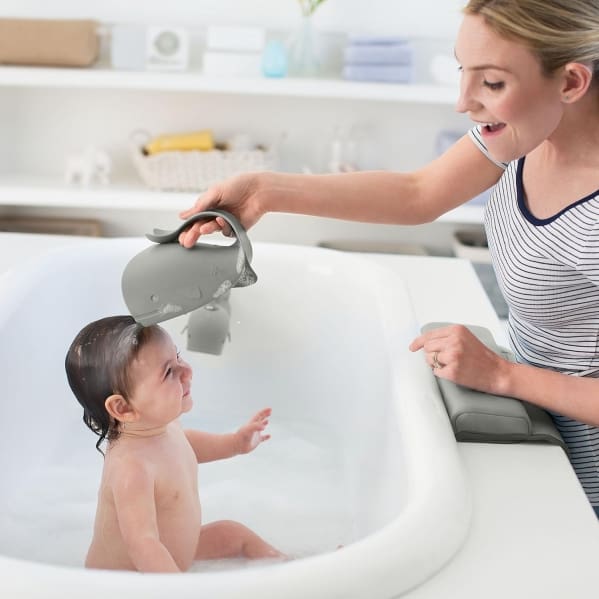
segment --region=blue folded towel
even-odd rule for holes
[[[346,64],[343,69],[343,77],[348,80],[361,81],[405,83],[411,82],[413,78],[413,70],[412,65],[377,65],[373,64],[363,65]]]
[[[411,64],[413,61],[413,50],[411,46],[405,43],[396,43],[392,44],[349,44],[344,50],[344,60],[346,64]]]
[[[344,62],[343,77],[348,80],[381,82],[408,83],[413,80],[413,65],[414,59],[412,46],[406,39],[398,36],[380,36],[352,34],[348,36],[348,43],[344,50]]]
[[[348,37],[348,44],[355,45],[395,45],[402,44],[407,45],[409,42],[404,38],[397,36],[379,36],[356,34],[350,34]]]

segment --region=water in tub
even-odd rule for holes
[[[346,541],[347,523],[343,510],[343,484],[331,484],[340,469],[335,463],[335,457],[316,439],[324,437],[307,422],[297,422],[293,430],[283,430],[275,424],[270,425],[270,432],[277,441],[276,456],[267,451],[200,466],[200,490],[204,523],[219,519],[237,519],[264,536],[270,533],[267,540],[294,557],[331,550]],[[58,446],[49,466],[27,477],[20,489],[13,489],[12,497],[2,515],[0,553],[50,564],[82,565],[91,537],[98,484],[101,474],[101,455],[73,454]],[[223,567],[240,567],[241,559],[195,563],[193,570],[198,571]],[[275,539],[272,535],[275,530],[264,518],[286,523]],[[308,528],[305,517],[307,512],[320,515],[317,522],[312,515]],[[69,433],[77,436],[81,424],[76,422]],[[311,488],[305,489],[305,480],[311,480]],[[337,495],[330,495],[335,486],[340,490]]]
[[[234,519],[244,523],[293,558],[334,550],[338,546],[349,542],[348,534],[352,534],[350,515],[344,508],[347,501],[341,456],[324,424],[308,417],[281,422],[274,411],[268,430],[273,438],[251,454],[199,465],[199,484],[204,523],[220,519]],[[0,554],[51,564],[78,566],[83,564],[90,541],[103,458],[94,448],[96,437],[84,426],[79,415],[70,410],[71,419],[58,434],[39,440],[37,451],[44,454],[43,466],[23,474],[17,487],[3,490],[5,506],[0,515]],[[194,408],[183,420],[183,425],[218,432],[225,432],[246,421],[252,411],[249,407],[243,414],[238,406],[228,411],[226,397],[202,397],[201,377],[203,369],[219,368],[219,357],[188,353],[184,355],[194,368]],[[253,565],[249,560],[216,560],[194,564],[192,572]],[[181,324],[180,318],[163,325],[173,333]]]

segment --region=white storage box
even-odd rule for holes
[[[208,26],[207,31],[206,47],[212,50],[222,50],[246,52],[261,52],[265,44],[265,29],[257,27],[229,26]]]
[[[486,235],[483,231],[455,231],[453,241],[453,248],[454,252],[457,257],[464,258],[477,263],[489,263],[491,262]]]

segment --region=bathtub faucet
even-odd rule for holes
[[[172,232],[155,229],[153,233],[145,235],[155,243],[132,258],[124,269],[121,284],[123,297],[131,315],[143,326],[149,326],[191,312],[188,324],[188,348],[194,350],[220,355],[225,339],[229,336],[230,288],[250,286],[257,281],[257,276],[250,264],[253,256],[252,247],[246,232],[234,216],[226,212],[214,209],[202,212],[193,216]],[[217,245],[198,243],[188,250],[178,243],[179,234],[194,222],[216,216],[222,217],[231,227],[236,237],[232,245]]]
[[[189,314],[186,330],[187,342],[187,350],[214,355],[221,355],[226,340],[230,340],[230,320],[231,308],[229,300],[230,291],[219,298],[200,308],[193,311]]]

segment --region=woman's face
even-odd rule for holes
[[[540,63],[530,50],[520,43],[503,38],[489,28],[482,17],[475,15],[466,15],[463,20],[456,43],[455,53],[462,72],[457,111],[467,113],[472,120],[481,126],[483,139],[490,153],[496,160],[508,162],[527,154],[552,134],[559,124],[563,115],[560,77],[549,78],[543,75]]]

